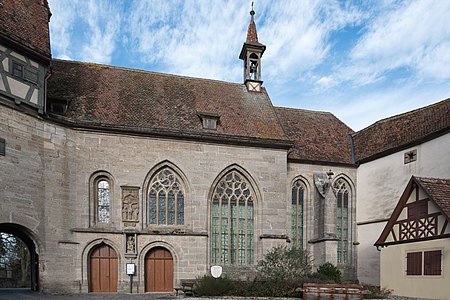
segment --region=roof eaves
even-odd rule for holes
[[[216,143],[258,147],[289,150],[294,145],[292,141],[285,139],[269,139],[234,135],[216,134],[208,132],[191,131],[183,130],[185,131],[160,128],[147,128],[128,126],[123,126],[92,122],[83,122],[70,120],[62,116],[49,113],[47,117],[50,120],[67,126],[73,129],[92,131],[97,131],[115,133],[162,138],[173,138],[181,140],[190,140]]]

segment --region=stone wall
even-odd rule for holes
[[[255,196],[255,261],[261,258],[263,253],[275,245],[287,243],[280,236],[288,234],[289,220],[283,217],[288,212],[286,188],[287,174],[286,151],[256,148],[170,140],[69,129],[40,118],[23,114],[5,106],[0,106],[0,122],[1,136],[6,142],[6,155],[0,157],[1,175],[0,188],[3,192],[1,201],[0,223],[12,223],[24,226],[32,232],[39,254],[40,287],[45,292],[88,292],[88,253],[95,245],[104,242],[112,246],[119,256],[119,290],[124,291],[128,289],[128,277],[125,273],[125,262],[134,262],[137,266],[136,285],[143,293],[144,272],[143,261],[148,250],[155,245],[165,246],[174,256],[174,275],[175,281],[185,278],[192,278],[207,273],[210,265],[209,210],[208,198],[216,178],[228,168],[238,168],[254,184]],[[172,231],[150,228],[145,223],[145,214],[141,210],[139,222],[135,227],[126,227],[122,221],[121,206],[122,186],[139,187],[139,201],[141,209],[145,208],[145,182],[150,170],[166,164],[174,165],[180,172],[186,186],[185,225]],[[90,196],[90,178],[96,171],[105,171],[112,175],[111,223],[107,226],[92,226],[90,220],[93,213]],[[136,255],[126,255],[126,235],[131,233],[136,236]]]

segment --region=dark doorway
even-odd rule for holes
[[[36,291],[39,289],[39,276],[38,272],[39,268],[39,263],[38,255],[36,251],[36,246],[31,237],[31,232],[26,228],[18,224],[6,223],[0,223],[0,287],[11,288],[27,288]]]
[[[150,250],[147,254],[145,258],[145,292],[173,292],[173,259],[171,254],[166,248],[158,247]]]

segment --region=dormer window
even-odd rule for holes
[[[202,122],[203,129],[216,130],[217,130],[217,126],[220,118],[220,115],[213,113],[198,112],[199,117],[201,118]]]
[[[49,112],[60,115],[65,115],[65,112],[66,114],[68,104],[66,100],[58,99],[49,99],[47,106]]]

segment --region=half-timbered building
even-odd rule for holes
[[[413,176],[408,183],[393,212],[387,224],[375,244],[381,251],[381,286],[390,289],[397,295],[437,299],[447,299],[450,294],[450,248],[450,180],[418,177]]]

